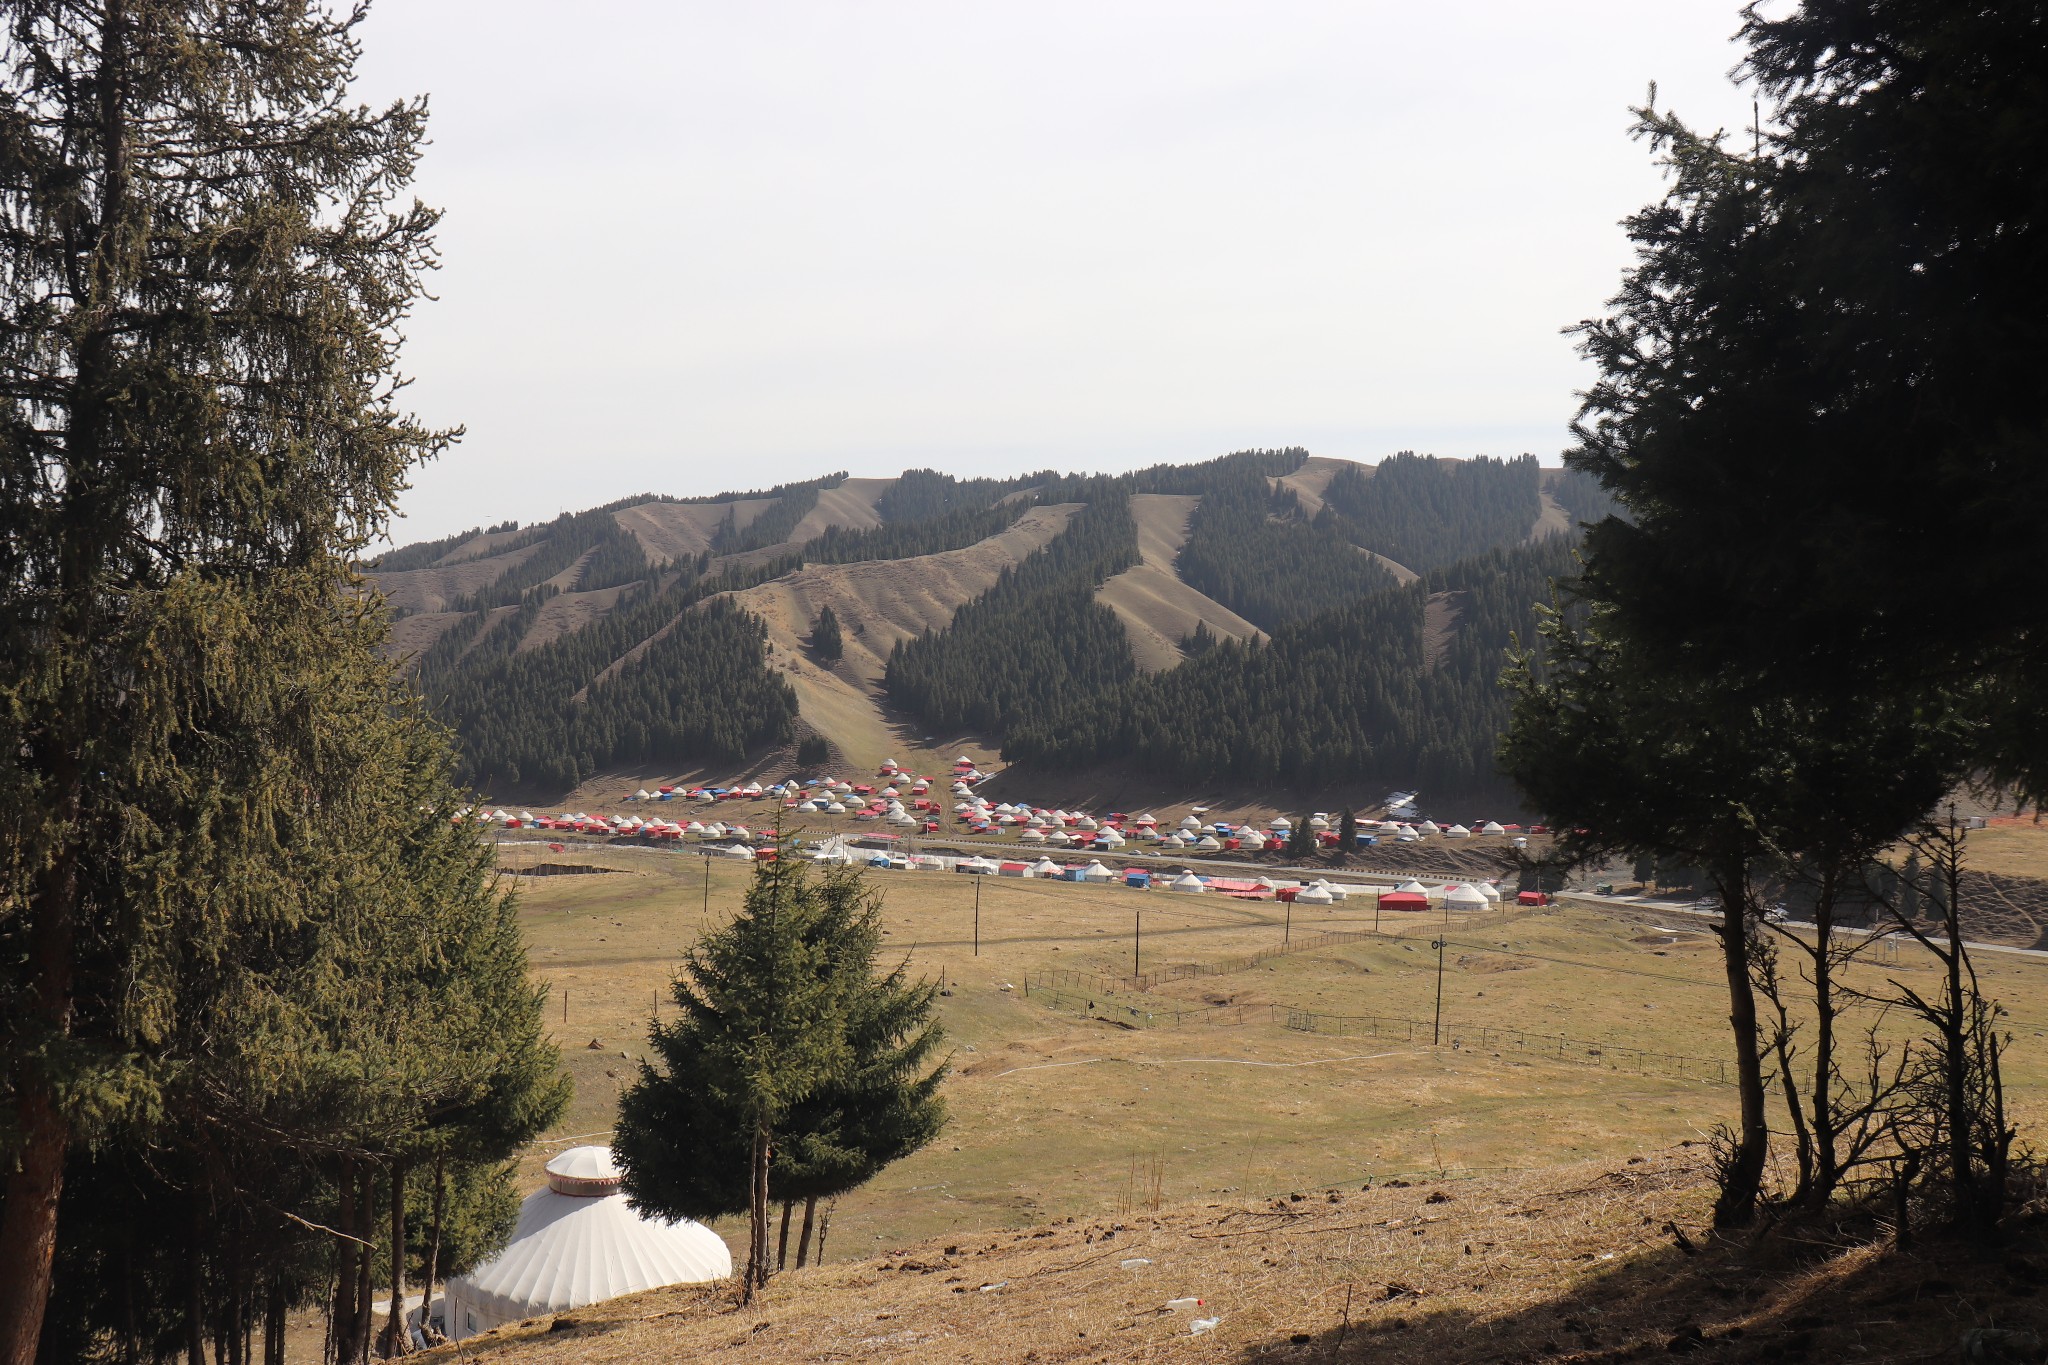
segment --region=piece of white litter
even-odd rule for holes
[[[1003,1288],[1008,1286],[1008,1281],[988,1283],[980,1286],[978,1292],[986,1293]]]
[[[1151,1264],[1150,1258],[1126,1258],[1120,1262],[1120,1268],[1127,1270]]]
[[[1219,1325],[1221,1321],[1220,1317],[1215,1317],[1196,1319],[1191,1323],[1191,1334],[1200,1334],[1208,1332],[1214,1329]]]
[[[1204,1299],[1197,1297],[1173,1299],[1166,1303],[1165,1308],[1169,1311],[1180,1311],[1196,1309],[1204,1306]]]

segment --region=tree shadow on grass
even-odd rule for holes
[[[1473,1284],[1406,1286],[1353,1277],[1347,1325],[1342,1319],[1343,1283],[1320,1301],[1338,1321],[1249,1342],[1237,1357],[1244,1361],[1369,1361],[1377,1364],[1460,1365],[1464,1362],[1625,1362],[1677,1356],[1717,1362],[1877,1362],[2042,1359],[2025,1340],[2001,1333],[2031,1333],[2048,1342],[2048,1228],[2039,1214],[2023,1220],[2003,1247],[1983,1251],[1932,1235],[1901,1253],[1867,1212],[1852,1210],[1833,1218],[1778,1222],[1769,1228],[1726,1238],[1707,1236],[1683,1250],[1674,1242],[1590,1274],[1554,1296],[1495,1315],[1472,1307],[1432,1308],[1434,1293],[1474,1290]],[[1965,1334],[1985,1329],[1974,1356],[1962,1353]]]

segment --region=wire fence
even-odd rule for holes
[[[1043,980],[1048,986],[1069,985],[1089,990],[1146,993],[1160,985],[1183,980],[1235,974],[1254,969],[1267,962],[1283,956],[1362,942],[1387,942],[1409,936],[1372,929],[1352,931],[1333,931],[1295,936],[1278,945],[1249,954],[1207,962],[1171,963],[1147,972],[1111,978],[1085,972],[1054,969],[1032,973],[1030,980]],[[1458,927],[1465,930],[1484,929],[1508,922],[1506,916],[1460,919]]]
[[[1295,1032],[1341,1037],[1369,1037],[1458,1051],[1508,1053],[1641,1075],[1722,1084],[1730,1083],[1726,1060],[1664,1053],[1610,1040],[1593,1040],[1508,1025],[1437,1022],[1382,1014],[1332,1015],[1275,1004],[1181,1006],[1116,998],[1126,989],[1124,982],[1081,972],[1057,969],[1025,976],[1024,994],[1049,1008],[1132,1027],[1232,1027],[1271,1022]]]

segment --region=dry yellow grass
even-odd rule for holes
[[[415,613],[436,613],[444,611],[458,598],[487,586],[521,563],[540,547],[532,546],[524,550],[446,566],[389,573],[372,573],[365,575],[396,610]]]
[[[887,756],[911,763],[915,746],[910,728],[889,719],[884,708],[880,682],[889,652],[898,641],[947,625],[958,608],[994,584],[1000,574],[1051,540],[1068,523],[1078,503],[1033,508],[1005,531],[959,550],[896,560],[841,564],[813,564],[732,596],[743,607],[764,619],[769,629],[770,663],[786,675],[798,696],[800,714],[810,725],[833,740],[852,763],[869,770]],[[829,604],[845,625],[843,661],[828,669],[809,657],[806,639],[821,610]],[[927,756],[942,768],[951,762],[932,750]]]
[[[1136,494],[1130,501],[1138,536],[1140,563],[1106,581],[1097,591],[1096,600],[1111,608],[1121,619],[1140,667],[1153,672],[1169,669],[1183,660],[1179,641],[1193,632],[1197,624],[1206,624],[1212,633],[1238,640],[1264,638],[1259,628],[1177,578],[1174,562],[1187,537],[1189,520],[1199,498],[1192,495]]]
[[[776,500],[772,499],[742,499],[729,502],[707,503],[678,503],[652,502],[614,511],[614,520],[640,541],[651,560],[678,562],[709,551],[712,539],[722,519],[731,511],[737,528],[744,529]]]
[[[441,1357],[519,1362],[842,1361],[1066,1362],[1363,1360],[1394,1365],[1551,1360],[1621,1362],[1699,1351],[1716,1360],[1850,1360],[1879,1363],[1954,1359],[1960,1334],[1972,1326],[2039,1329],[2039,1231],[2024,1231],[2003,1260],[1960,1268],[1955,1249],[1937,1244],[1921,1255],[1894,1251],[1870,1220],[1855,1216],[1724,1240],[1704,1228],[1710,1197],[1700,1147],[1687,1146],[1487,1180],[1423,1180],[1407,1185],[1296,1187],[1273,1199],[1151,1204],[1140,1181],[1120,1207],[1006,1234],[930,1239],[855,1261],[782,1273],[745,1309],[722,1286],[660,1290],[512,1326],[438,1352]]]
[[[1371,928],[1369,905],[1289,912],[1277,904],[988,878],[975,956],[972,880],[945,873],[870,873],[885,894],[888,937],[921,973],[947,981],[941,1010],[955,1048],[947,1134],[836,1207],[826,1267],[780,1276],[756,1308],[735,1314],[724,1290],[676,1290],[598,1306],[471,1343],[469,1357],[523,1361],[918,1359],[965,1361],[1343,1359],[1410,1361],[1639,1358],[1696,1324],[1733,1359],[1773,1341],[1813,1359],[1907,1360],[1954,1349],[1951,1319],[1888,1327],[1890,1299],[1919,1290],[1936,1268],[1877,1250],[1841,1223],[1760,1249],[1709,1241],[1699,1139],[1733,1109],[1729,1087],[1638,1072],[1625,1048],[1714,1055],[1725,1032],[1715,948],[1700,924],[1634,908],[1572,908],[1452,921],[1442,995],[1446,1042],[1302,1032],[1259,1006],[1431,1019],[1440,917],[1384,917],[1382,938],[1277,957],[1242,971],[1163,984],[1146,996],[1102,992],[1095,1015],[1005,986],[1056,968],[1108,976],[1129,970],[1133,916],[1144,913],[1144,966],[1218,962],[1278,944],[1284,935]],[[560,1130],[528,1157],[527,1178],[562,1145],[603,1140],[672,966],[704,927],[733,913],[750,872],[746,865],[639,847],[553,850],[529,834],[501,848],[507,867],[579,862],[623,869],[610,874],[522,879],[523,917],[578,1099]],[[1986,953],[1979,970],[2014,1012],[2008,1095],[2024,1129],[2048,1117],[2046,962]],[[1246,1007],[1246,1023],[1127,1028],[1100,1017],[1127,1007]],[[1519,1051],[1492,1031],[1508,1026],[1616,1044],[1600,1056]],[[1875,959],[1852,976],[1864,988],[1930,975],[1911,952]],[[1198,1337],[1166,1299],[1201,1294],[1220,1325]],[[1961,1321],[2026,1320],[1993,1285]],[[1671,1220],[1705,1249],[1696,1260],[1672,1249]]]
[[[853,529],[867,529],[881,525],[881,519],[875,509],[876,500],[897,481],[894,477],[882,478],[848,478],[837,487],[821,491],[816,505],[794,528],[789,538],[792,543],[802,544],[821,535],[833,525]]]
[[[1273,486],[1291,489],[1297,496],[1304,514],[1311,519],[1319,514],[1323,505],[1322,494],[1336,474],[1346,466],[1360,464],[1357,462],[1333,457],[1311,456],[1293,473],[1268,480]],[[1373,468],[1369,465],[1360,465],[1369,476]]]

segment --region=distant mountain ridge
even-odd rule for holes
[[[914,469],[894,478],[828,477],[693,500],[647,494],[526,527],[508,523],[396,549],[364,567],[393,613],[392,648],[411,659],[423,692],[461,738],[469,778],[488,791],[546,799],[600,773],[729,769],[801,740],[850,766],[870,766],[931,734],[978,741],[1036,769],[1132,761],[1195,779],[1317,785],[1347,780],[1483,790],[1490,784],[1500,650],[1510,631],[1527,631],[1547,579],[1567,573],[1576,524],[1605,512],[1604,494],[1583,476],[1539,468],[1533,458],[1446,460],[1404,452],[1372,467],[1285,448],[1105,477],[1041,472],[991,480]],[[808,648],[818,610],[831,606],[850,646],[830,661]]]

